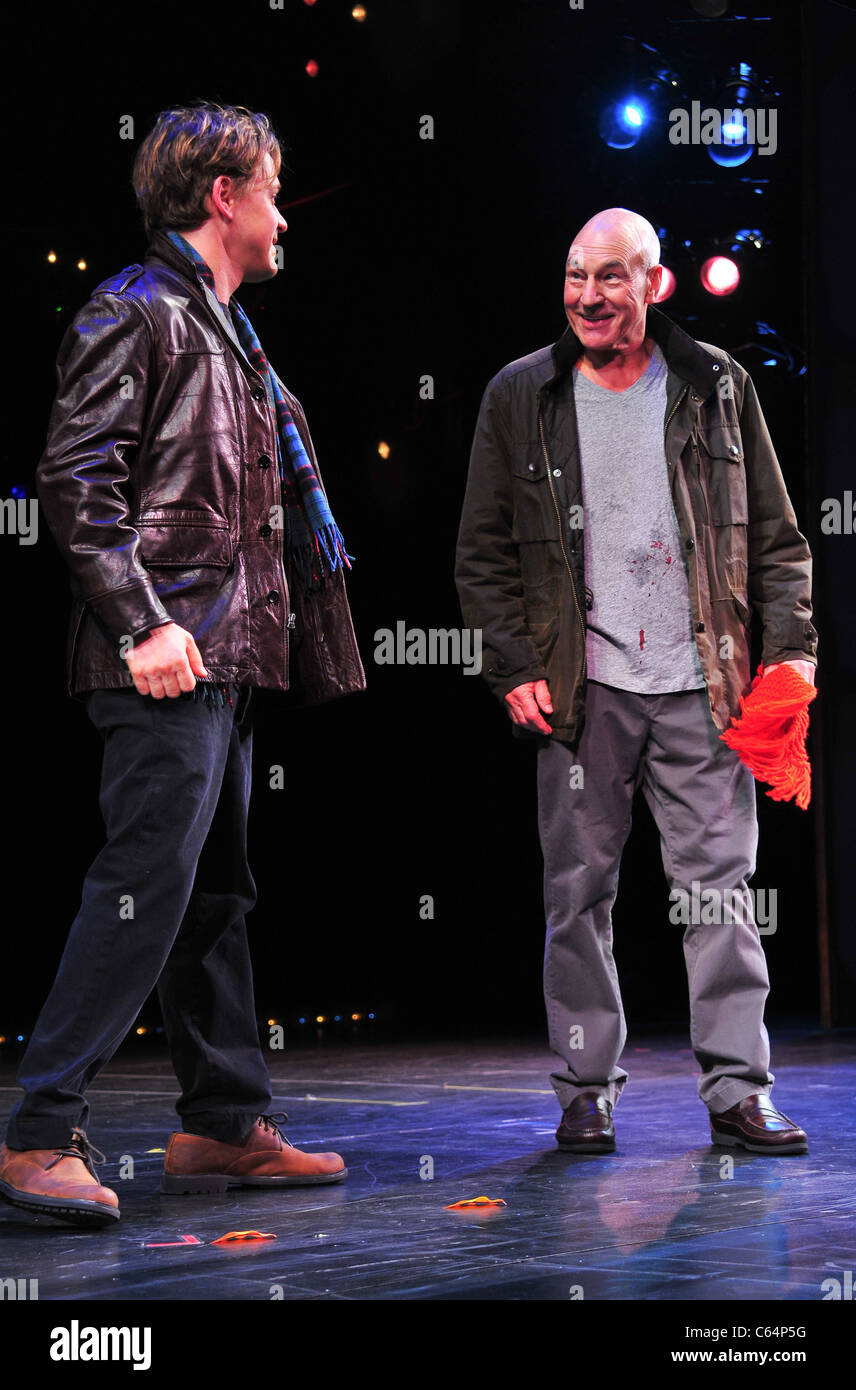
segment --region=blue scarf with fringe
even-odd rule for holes
[[[277,377],[270,366],[250,321],[234,296],[229,305],[238,339],[250,363],[264,380],[269,397],[274,403],[278,428],[278,451],[284,524],[284,555],[305,592],[321,587],[326,574],[332,575],[338,567],[351,566],[351,559],[312,463],[308,456]],[[165,231],[169,240],[194,266],[198,279],[216,295],[213,273],[199,252],[177,231]],[[198,680],[191,698],[213,701],[216,705],[233,704],[232,687],[211,685]]]
[[[229,305],[238,339],[249,361],[265,382],[269,396],[274,402],[278,427],[279,462],[284,520],[284,548],[305,591],[309,592],[321,584],[326,572],[332,575],[339,566],[351,568],[351,561],[319,480],[305,449],[277,377],[270,366],[250,321],[234,296]],[[191,260],[201,281],[216,295],[213,273],[198,251],[178,232],[167,230],[166,235],[175,247]]]

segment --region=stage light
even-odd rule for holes
[[[351,1015],[352,1022],[353,1021],[359,1021],[361,1017],[361,1015],[357,1013],[355,1013]]]
[[[145,1027],[141,1026],[136,1028],[136,1035],[141,1036],[145,1034],[147,1030]]]
[[[715,256],[707,259],[703,264],[700,271],[701,282],[706,291],[715,296],[728,296],[736,290],[740,282],[740,270],[736,263],[728,257],[720,256]]]
[[[759,124],[765,113],[758,108],[767,107],[771,98],[780,95],[773,89],[769,79],[761,79],[748,63],[740,62],[730,68],[728,77],[717,95],[716,105],[723,113],[730,112],[733,118],[723,122],[721,128],[721,142],[709,144],[706,149],[712,161],[720,167],[733,168],[745,164],[751,156],[758,142]],[[747,112],[751,120],[747,124]]]
[[[87,265],[86,261],[81,259],[77,263],[77,268],[82,271],[87,269]]]
[[[305,70],[308,76],[314,78],[319,73],[319,64],[314,60],[309,60],[305,65]]]
[[[52,251],[48,253],[47,258],[48,262],[52,264],[56,263],[57,259],[56,253]]]
[[[389,459],[391,452],[390,446],[385,441],[381,441],[378,445],[377,450],[378,454],[384,459]]]
[[[619,70],[618,82],[626,85],[619,87],[601,111],[598,126],[599,135],[610,148],[631,149],[638,141],[642,133],[658,119],[664,118],[666,111],[682,93],[680,79],[655,48],[625,34],[620,40],[617,57],[624,71]]]
[[[267,1020],[268,1027],[269,1026],[275,1026],[277,1022],[275,1018],[271,1018]]]
[[[636,144],[646,121],[645,107],[636,98],[630,97],[610,104],[602,112],[598,128],[600,136],[610,148],[623,149],[630,148]]]
[[[17,1035],[17,1040],[21,1043],[24,1039],[24,1035]]]
[[[363,5],[355,5],[351,12],[352,16],[356,21],[361,22],[365,20],[367,16],[367,11]]]
[[[325,1024],[326,1020],[325,1016],[317,1016],[315,1020],[317,1024]]]
[[[653,302],[656,303],[662,303],[671,297],[674,293],[676,289],[676,280],[674,274],[668,267],[664,265],[660,288]]]
[[[4,1044],[6,1040],[5,1035],[0,1035],[0,1044]]]

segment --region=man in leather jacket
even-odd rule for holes
[[[740,921],[687,925],[684,940],[691,1004],[691,1041],[701,1070],[698,1093],[710,1112],[712,1139],[764,1153],[806,1152],[806,1134],[771,1106],[768,1036],[762,1019],[770,982],[746,884],[755,868],[757,829],[753,775],[719,738],[751,685],[749,626],[754,612],[762,623],[764,675],[788,662],[813,684],[817,636],[811,621],[811,558],[799,530],[752,381],[729,353],[691,338],[653,306],[662,277],[657,236],[648,221],[625,209],[609,209],[591,218],[569,249],[564,299],[569,326],[560,341],[503,367],[485,390],[475,436],[459,534],[456,577],[465,623],[482,631],[486,679],[512,719],[514,735],[537,742],[539,810],[548,927],[543,976],[551,1047],[561,1062],[551,1079],[564,1114],[556,1139],[568,1151],[609,1152],[615,1147],[612,1113],[628,1076],[618,1063],[627,1036],[612,948],[612,909],[634,792],[641,785],[660,832],[664,865],[674,891],[740,895]]]
[[[203,103],[162,113],[137,155],[134,183],[151,241],[145,260],[102,283],[68,329],[58,359],[59,387],[37,476],[38,497],[70,573],[74,598],[68,644],[68,692],[81,700],[104,741],[101,801],[108,839],[89,871],[53,988],[33,1031],[18,1077],[26,1095],[14,1109],[0,1154],[0,1194],[15,1205],[82,1225],[108,1224],[119,1217],[117,1195],[98,1181],[87,1131],[85,1090],[122,1041],[155,985],[181,1094],[176,1107],[183,1123],[167,1148],[162,1189],[174,1193],[216,1192],[236,1183],[271,1186],[340,1181],[347,1173],[339,1154],[306,1154],[291,1146],[270,1110],[270,1081],[258,1038],[245,919],[256,898],[245,847],[252,747],[251,693],[255,686],[287,692],[294,708],[364,689],[365,681],[343,582],[344,545],[329,511],[304,413],[270,367],[233,293],[241,283],[270,280],[277,272],[277,239],[287,225],[278,208],[280,147],[265,115]]]

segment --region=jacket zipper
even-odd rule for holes
[[[539,397],[538,412],[539,435],[547,472],[548,482],[558,522],[560,543],[571,583],[577,613],[584,639],[586,630],[579,604],[574,576],[570,564],[565,546],[562,522],[554,487],[549,457],[544,434],[540,399]],[[583,651],[583,672],[586,665],[586,651],[584,640]]]

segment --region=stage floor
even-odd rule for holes
[[[636,1038],[622,1060],[631,1077],[615,1113],[617,1152],[606,1157],[560,1154],[554,1141],[560,1110],[549,1083],[550,1055],[542,1040],[336,1045],[272,1055],[276,1110],[288,1111],[287,1134],[298,1147],[342,1152],[351,1175],[339,1186],[272,1191],[233,1189],[223,1196],[171,1197],[159,1193],[163,1148],[174,1127],[176,1086],[167,1056],[126,1044],[90,1091],[89,1137],[109,1158],[99,1173],[120,1196],[121,1222],[94,1233],[26,1215],[0,1202],[0,1279],[37,1279],[39,1300],[807,1300],[822,1300],[824,1280],[852,1281],[856,1263],[856,1034],[807,1028],[772,1029],[775,1103],[809,1133],[808,1155],[773,1158],[710,1146],[706,1111],[697,1096],[694,1059],[683,1037]],[[7,1058],[0,1071],[0,1118],[4,1123],[16,1095],[13,1063]],[[218,1246],[210,1243],[231,1230],[274,1232],[276,1241]],[[506,1203],[487,1210],[445,1211],[447,1204],[483,1196]]]

